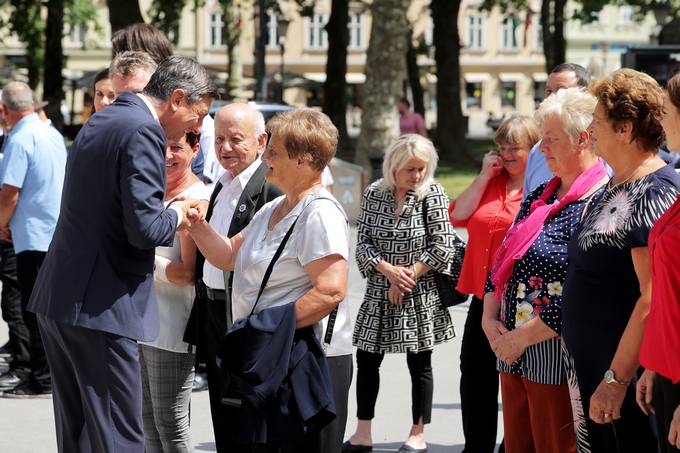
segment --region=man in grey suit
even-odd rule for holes
[[[268,141],[263,115],[248,104],[234,103],[221,108],[215,116],[215,150],[217,159],[226,171],[218,181],[212,195],[206,218],[216,231],[229,237],[235,236],[244,228],[263,205],[282,194],[279,189],[264,180],[264,174],[268,168],[260,159]],[[185,340],[198,345],[197,354],[206,362],[211,410],[217,453],[245,451],[237,446],[239,411],[232,406],[222,404],[222,396],[236,396],[237,389],[223,389],[224,380],[215,362],[223,338],[228,326],[232,323],[231,300],[232,273],[226,273],[207,262],[199,250],[197,258],[196,281],[196,300]]]
[[[57,444],[60,452],[144,452],[141,410],[142,400],[137,340],[154,340],[159,330],[158,310],[155,299],[153,279],[154,248],[172,245],[176,229],[188,226],[188,210],[198,208],[200,216],[207,203],[192,201],[175,202],[166,209],[163,203],[165,188],[165,142],[180,138],[186,131],[197,128],[208,111],[216,90],[204,68],[190,58],[174,56],[162,62],[141,94],[124,93],[112,104],[91,118],[78,135],[68,155],[60,214],[53,239],[35,285],[29,309],[36,313],[52,373]]]

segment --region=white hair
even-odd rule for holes
[[[2,102],[9,109],[18,112],[25,112],[34,109],[34,98],[33,93],[29,86],[26,83],[17,81],[13,81],[6,84],[1,93]]]
[[[253,129],[254,134],[256,139],[259,139],[260,136],[266,132],[265,120],[263,115],[260,111],[255,109],[251,107],[251,121]]]
[[[420,183],[415,189],[417,199],[421,199],[427,194],[434,179],[434,175],[438,161],[438,155],[431,141],[424,137],[418,134],[408,134],[402,136],[395,142],[391,145],[385,153],[382,169],[383,173],[383,178],[378,185],[385,190],[393,190],[396,185],[396,174],[406,163],[409,159],[414,158],[424,161],[426,164],[426,169],[424,177]]]
[[[579,136],[583,131],[587,130],[588,125],[592,122],[594,111],[597,103],[597,99],[583,88],[569,88],[561,89],[544,100],[539,106],[534,115],[535,120],[541,128],[547,117],[558,117],[564,131],[569,137],[572,143],[578,142]]]

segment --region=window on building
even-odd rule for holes
[[[223,47],[225,44],[223,33],[224,23],[224,15],[220,12],[209,13],[209,47],[215,48],[216,47]]]
[[[533,43],[534,41],[534,46],[533,46],[536,51],[542,51],[543,49],[542,25],[540,21],[540,16],[537,15],[533,17],[533,24],[534,28],[533,33],[534,38]]]
[[[541,103],[545,96],[546,82],[544,81],[533,81],[533,96],[534,100],[535,108],[538,108],[539,104]]]
[[[500,86],[501,96],[501,106],[515,108],[516,104],[516,82],[510,81],[504,82],[502,81]]]
[[[277,49],[280,43],[277,31],[278,18],[277,15],[268,11],[266,20],[265,37],[265,42],[266,48],[271,49]]]
[[[433,27],[434,29],[433,19],[431,15],[428,15],[426,21],[424,32],[423,34],[425,43],[428,47],[433,45]]]
[[[619,21],[618,25],[621,26],[626,27],[634,24],[634,14],[635,12],[632,6],[628,5],[624,5],[619,7]]]
[[[466,106],[468,109],[473,108],[481,108],[482,90],[482,82],[466,82],[465,86],[466,92]]]
[[[505,50],[513,50],[518,48],[518,42],[517,35],[519,23],[517,16],[513,15],[507,15],[503,20],[501,26],[501,48]]]
[[[71,24],[69,27],[69,31],[67,41],[69,45],[80,46],[84,44],[86,39],[87,29],[86,25],[81,23],[82,24]]]
[[[484,45],[483,39],[484,29],[484,16],[478,15],[471,15],[467,17],[467,47],[470,49],[482,49]]]
[[[311,49],[327,49],[327,34],[324,28],[328,20],[328,16],[326,15],[315,13],[306,20],[307,27],[306,38],[306,48]]]
[[[350,14],[348,26],[349,30],[349,35],[350,39],[349,46],[350,49],[364,49],[363,32],[363,17],[359,12]]]

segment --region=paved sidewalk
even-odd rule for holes
[[[429,453],[461,453],[464,440],[462,430],[459,391],[460,371],[459,367],[460,341],[459,337],[436,348],[433,355],[434,389],[434,404],[432,422],[425,430]],[[381,387],[376,409],[377,417],[374,422],[374,453],[395,452],[404,441],[411,425],[410,404],[410,380],[404,355],[388,355],[381,366]],[[54,424],[51,399],[20,400],[0,398],[0,452],[25,453],[51,452],[56,451]],[[207,391],[192,394],[191,421],[195,452],[215,452]],[[365,284],[358,271],[352,257],[349,283],[350,311],[355,315],[362,300]],[[353,383],[350,393],[349,414],[346,437],[354,430],[356,423],[356,396]],[[461,336],[467,312],[467,305],[451,308],[457,334]],[[6,324],[0,322],[0,344],[4,344],[7,338]],[[499,431],[503,429],[499,411]]]

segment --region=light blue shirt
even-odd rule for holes
[[[554,175],[548,168],[544,157],[539,148],[541,141],[538,141],[532,148],[528,156],[525,172],[523,190],[523,202],[530,193],[543,183],[551,179]]]
[[[60,210],[60,206],[67,154],[63,138],[55,128],[40,120],[37,114],[31,114],[21,119],[15,126],[9,136],[4,151],[4,157],[0,165],[0,184],[10,185],[20,189],[16,208],[9,224],[16,254],[25,251],[47,251],[53,235]]]

